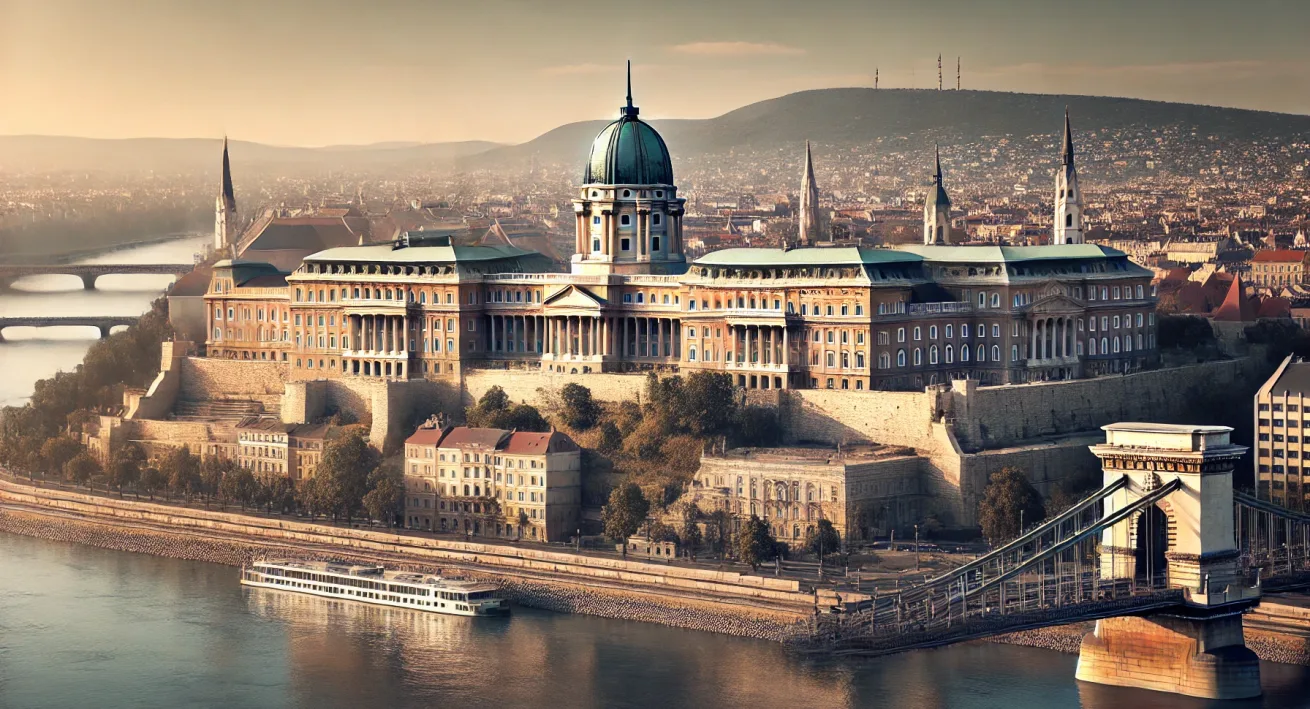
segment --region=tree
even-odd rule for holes
[[[1157,336],[1160,349],[1194,349],[1215,343],[1215,337],[1210,322],[1205,318],[1193,315],[1160,315],[1158,319]]]
[[[159,461],[158,465],[160,472],[165,475],[168,481],[167,485],[174,493],[185,496],[189,499],[190,495],[198,490],[200,478],[200,461],[193,456],[185,445],[168,451]],[[216,464],[220,459],[212,457],[205,460],[208,465]]]
[[[706,371],[695,371],[688,376],[682,390],[684,401],[683,408],[686,426],[690,433],[700,436],[716,435],[724,431],[732,424],[737,412],[737,399],[730,374]]]
[[[729,545],[731,533],[731,518],[725,510],[717,509],[707,515],[705,529],[705,541],[715,552],[720,553],[720,559]]]
[[[397,518],[403,515],[405,490],[402,468],[392,465],[381,465],[368,476],[370,489],[363,499],[363,504],[371,518],[382,521],[389,527],[394,526]]]
[[[595,425],[600,415],[600,406],[594,401],[590,389],[579,384],[568,383],[560,391],[560,416],[564,424],[576,430],[588,430]]]
[[[239,503],[243,512],[255,497],[259,483],[251,471],[243,467],[236,467],[235,469],[220,472],[221,477],[217,492],[220,499],[224,504]]]
[[[146,454],[140,445],[134,442],[129,442],[120,446],[114,453],[111,460],[109,472],[110,482],[118,491],[120,499],[123,495],[123,487],[133,485],[139,480],[142,467],[146,460]]]
[[[597,450],[606,455],[613,455],[621,450],[623,443],[622,433],[617,425],[613,421],[607,420],[600,425],[600,433],[597,445]]]
[[[322,458],[315,477],[325,479],[321,492],[328,495],[319,502],[331,503],[328,509],[334,517],[341,516],[349,523],[362,507],[363,499],[369,488],[369,474],[377,467],[380,456],[369,444],[361,431],[353,430],[340,437],[328,440],[325,444]]]
[[[509,430],[535,432],[549,432],[552,427],[537,408],[527,404],[518,404],[509,409],[502,417],[495,421],[493,427]]]
[[[978,516],[984,535],[995,544],[1017,537],[1020,533],[1021,515],[1024,525],[1044,519],[1044,509],[1041,497],[1020,470],[1006,466],[991,476],[978,507]]]
[[[500,386],[491,386],[480,398],[477,404],[466,409],[465,415],[467,424],[473,427],[497,427],[492,422],[496,417],[503,416],[510,406],[510,401],[508,396]]]
[[[732,437],[737,444],[747,446],[761,446],[776,445],[782,437],[782,428],[775,410],[767,407],[751,405],[742,408],[737,411],[735,417],[735,431]]]
[[[819,519],[815,531],[807,534],[806,543],[806,548],[810,551],[821,556],[839,551],[841,546],[841,538],[831,521],[827,519]]]
[[[97,460],[86,451],[77,454],[65,464],[65,477],[76,484],[88,486],[93,477],[101,473],[101,467]]]
[[[758,569],[759,564],[775,557],[777,544],[768,526],[756,515],[751,515],[749,519],[743,526],[737,537],[736,550],[739,560],[750,565],[753,571]]]
[[[696,548],[701,544],[702,536],[699,522],[700,512],[697,506],[690,502],[682,502],[677,506],[676,511],[678,515],[679,527],[677,531],[680,543],[690,556],[694,557]]]
[[[166,488],[168,481],[167,477],[154,465],[149,465],[142,470],[139,485],[140,489],[148,493],[150,499],[153,500],[153,496],[156,491]]]
[[[49,439],[41,446],[40,455],[46,471],[57,475],[61,473],[66,463],[84,450],[84,446],[78,441],[67,435],[59,435]]]
[[[608,502],[602,509],[602,518],[605,534],[612,539],[623,542],[626,557],[626,543],[629,537],[635,534],[645,520],[651,506],[635,483],[627,482],[619,485],[612,490]]]

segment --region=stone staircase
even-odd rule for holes
[[[257,416],[266,412],[264,405],[259,401],[235,399],[217,399],[200,401],[181,400],[175,406],[173,420],[182,421],[235,424],[247,416]]]

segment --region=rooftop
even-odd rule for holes
[[[416,263],[486,262],[527,256],[535,253],[509,245],[475,246],[430,245],[397,247],[391,243],[332,248],[306,256],[305,261],[332,262]]]

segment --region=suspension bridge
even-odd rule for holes
[[[1079,679],[1213,698],[1240,698],[1260,695],[1258,660],[1242,641],[1241,613],[1258,604],[1265,586],[1289,587],[1310,584],[1310,518],[1232,489],[1232,472],[1247,448],[1231,443],[1228,427],[1122,423],[1106,426],[1107,442],[1091,449],[1102,463],[1104,486],[1068,509],[1024,530],[1019,537],[968,563],[917,584],[846,605],[799,628],[789,645],[798,652],[847,655],[882,655],[1025,630],[1096,620],[1096,631],[1084,637],[1077,673]]]

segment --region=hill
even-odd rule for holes
[[[1145,128],[1186,130],[1224,138],[1292,140],[1310,137],[1310,116],[1122,98],[973,91],[950,91],[849,88],[804,91],[751,104],[714,118],[697,120],[651,120],[670,146],[674,158],[739,151],[769,151],[792,148],[806,140],[837,146],[867,144],[878,140],[925,135],[945,143],[969,143],[992,138],[1060,133],[1063,110],[1067,106],[1079,131]],[[582,164],[591,141],[608,120],[569,123],[520,145],[500,147],[458,160],[461,167],[505,167],[524,164],[534,155],[540,163]]]
[[[0,136],[0,170],[30,172],[82,171],[86,170],[122,172],[151,171],[164,174],[216,171],[221,149],[221,140],[144,138],[115,140],[52,136]],[[476,141],[424,144],[402,142],[310,148],[276,146],[244,141],[230,141],[232,156],[242,169],[269,171],[383,170],[393,168],[448,164],[459,157],[486,151],[499,145],[485,141]]]

